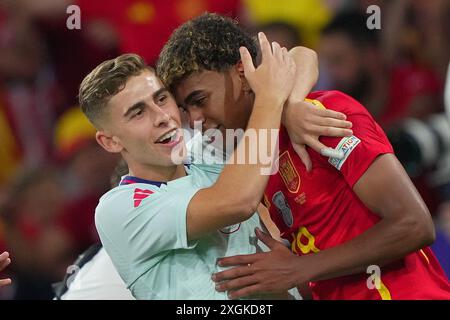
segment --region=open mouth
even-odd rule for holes
[[[171,142],[176,137],[177,129],[174,129],[170,131],[163,135],[159,138],[157,139],[156,143],[166,144]]]
[[[177,144],[181,141],[182,136],[179,133],[178,135],[179,131],[177,128],[174,129],[166,133],[156,140],[156,143],[159,144],[170,146],[173,146]]]

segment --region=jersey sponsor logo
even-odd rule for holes
[[[293,193],[297,193],[301,184],[301,180],[299,175],[295,167],[288,151],[284,151],[279,158],[279,172],[289,192]]]
[[[341,159],[333,158],[329,158],[328,162],[337,169],[340,170],[347,159],[351,153],[361,141],[360,139],[353,135],[354,136],[342,138],[335,150],[344,152],[344,157]]]
[[[292,211],[284,195],[280,190],[273,195],[272,200],[273,203],[282,217],[285,224],[290,228],[293,224],[293,218]]]
[[[151,194],[154,192],[152,191],[147,189],[143,189],[135,188],[133,196],[134,204],[135,209],[137,207],[141,204],[142,200],[146,198]]]

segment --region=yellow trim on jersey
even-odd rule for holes
[[[430,264],[429,258],[427,256],[423,250],[424,249],[420,249],[420,251],[427,261],[428,264]]]
[[[311,99],[305,98],[304,101],[307,102],[311,103],[312,104],[317,107],[324,109],[326,109],[326,108],[320,101],[315,99]]]
[[[380,288],[376,290],[378,291],[380,295],[382,300],[392,300],[390,292],[386,286],[382,281],[380,278]]]

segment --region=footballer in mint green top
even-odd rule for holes
[[[253,253],[261,251],[253,229],[260,226],[259,216],[255,213],[249,220],[224,229],[212,232],[193,242],[187,242],[186,212],[189,202],[198,190],[209,187],[216,181],[223,165],[204,166],[192,164],[186,167],[187,176],[165,183],[155,182],[128,176],[122,178],[121,184],[104,195],[100,200],[95,216],[96,226],[103,244],[123,280],[137,299],[227,299],[226,293],[216,291],[210,275],[222,269],[216,265],[216,259],[221,257]],[[239,190],[230,190],[230,192],[239,192]]]

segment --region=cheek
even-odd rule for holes
[[[134,150],[138,150],[146,145],[150,138],[150,132],[147,125],[143,125],[143,123],[136,122],[134,125],[132,129],[131,129],[120,137],[120,142],[123,147],[129,151]]]
[[[225,108],[221,105],[214,105],[214,106],[206,108],[203,109],[203,114],[204,118],[205,118],[211,121],[211,120],[218,125],[219,124],[221,124],[226,125],[227,121],[230,117],[229,113],[228,113],[226,108]]]
[[[214,110],[214,115],[221,123],[226,124],[234,121],[239,115],[239,107],[240,103],[239,99],[235,99],[231,95],[219,102],[213,105],[212,109]]]
[[[147,161],[155,156],[155,152],[154,148],[152,144],[148,142],[148,139],[141,138],[139,139],[135,139],[132,141],[130,141],[130,143],[127,147],[127,152],[140,162],[147,162]]]
[[[254,95],[247,94],[243,94],[240,98],[235,104],[233,109],[236,116],[240,118],[241,119],[247,119],[249,118],[253,108],[254,100]]]
[[[181,115],[179,109],[178,111],[178,107],[176,110],[172,110],[170,113],[170,117],[178,123],[176,124],[180,124],[183,122],[181,121],[186,119],[186,115],[187,113],[183,116]]]

